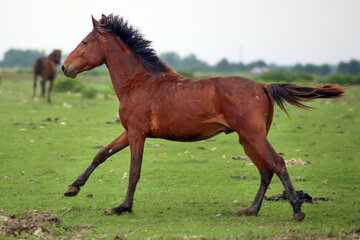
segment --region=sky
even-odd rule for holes
[[[74,0],[51,1],[47,0],[13,0],[0,3],[0,60],[9,48],[45,50],[47,54],[53,49],[62,49],[63,53],[70,53],[81,40],[92,30],[91,15],[98,19],[104,14],[106,15],[111,13],[123,16],[132,25],[140,29],[146,39],[151,40],[153,48],[159,53],[174,51],[184,57],[190,54],[194,54],[200,59],[213,65],[224,57],[233,62],[241,61],[247,63],[260,59],[270,63],[285,65],[300,63],[308,63],[321,64],[326,63],[335,64],[341,61],[348,61],[353,58],[360,60],[360,0],[198,0],[183,0],[179,1],[163,0],[88,0],[84,1]]]

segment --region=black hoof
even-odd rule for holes
[[[64,196],[71,197],[76,196],[80,190],[80,188],[78,187],[72,186],[74,185],[69,185],[67,190],[64,194]]]
[[[114,215],[120,215],[124,212],[132,212],[132,209],[127,207],[119,206],[120,207],[111,208],[113,209],[104,212],[106,216],[107,215],[109,216]]]
[[[294,221],[303,221],[306,215],[304,213],[300,212],[301,213],[294,213],[293,218]]]

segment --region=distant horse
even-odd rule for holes
[[[40,75],[42,79],[41,80],[41,97],[45,97],[45,87],[46,81],[49,81],[48,97],[47,99],[49,103],[52,102],[50,98],[54,81],[57,73],[56,66],[56,65],[60,64],[61,58],[61,50],[55,50],[47,57],[39,58],[34,62],[33,69],[34,73],[33,86],[33,99],[36,95],[37,77],[39,75]]]
[[[274,173],[280,178],[293,209],[293,219],[300,221],[305,218],[305,214],[301,212],[301,203],[290,180],[283,158],[276,152],[266,138],[273,119],[274,103],[278,104],[283,111],[287,112],[284,105],[285,101],[302,108],[310,108],[299,101],[321,98],[335,98],[344,95],[344,89],[334,85],[326,85],[314,87],[308,87],[289,84],[262,84],[240,77],[222,77],[206,79],[192,79],[180,76],[158,58],[154,50],[149,47],[150,41],[145,40],[140,32],[131,26],[120,17],[111,15],[107,16],[103,15],[99,22],[92,18],[93,29],[78,45],[65,61],[62,70],[67,77],[74,78],[80,73],[105,63],[109,71],[114,88],[120,103],[119,112],[125,131],[97,154],[88,168],[70,185],[64,196],[75,196],[80,190],[96,167],[112,155],[130,145],[131,159],[128,190],[124,202],[120,205],[104,213],[110,215],[132,210],[133,201],[136,185],[140,176],[145,138],[161,138],[176,141],[197,141],[210,138],[223,132],[227,133],[236,132],[239,137],[239,142],[258,169],[261,177],[261,184],[252,205],[248,208],[240,210],[236,215],[258,215],[263,199]]]

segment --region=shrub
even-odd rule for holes
[[[328,83],[331,83],[343,85],[349,85],[360,84],[360,74],[354,76],[349,74],[335,74],[330,76],[326,79],[324,80]]]
[[[82,89],[81,93],[84,98],[86,98],[90,99],[95,98],[97,94],[97,90],[91,87],[86,87]]]
[[[107,69],[102,67],[98,67],[96,68],[91,71],[87,71],[82,73],[83,76],[108,76],[109,74]]]
[[[66,77],[62,78],[61,78],[56,81],[55,82],[54,87],[54,91],[57,92],[65,92],[69,91],[74,92],[81,92],[85,87],[83,83],[78,79],[74,78],[76,79],[64,78]]]
[[[294,73],[296,81],[305,81],[310,82],[308,81],[313,81],[314,79],[312,74],[304,72],[300,72],[298,73]]]
[[[194,77],[194,72],[190,70],[178,70],[177,73],[185,77],[192,78]]]
[[[267,82],[289,82],[287,83],[296,82],[306,82],[313,81],[313,77],[311,74],[303,72],[298,73],[294,73],[275,71],[269,71],[271,72],[266,72],[260,75],[259,78]]]

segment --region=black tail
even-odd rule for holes
[[[312,107],[303,104],[299,101],[307,101],[319,98],[337,98],[342,97],[345,92],[345,89],[336,85],[320,85],[313,87],[301,86],[293,84],[286,84],[288,83],[282,84],[275,83],[273,84],[268,84],[264,86],[265,90],[270,98],[285,112],[288,114],[286,109],[284,105],[284,101],[301,108],[306,109],[311,109]]]
[[[36,60],[35,75],[41,74],[43,68],[43,64],[42,59],[41,60],[40,58]]]

